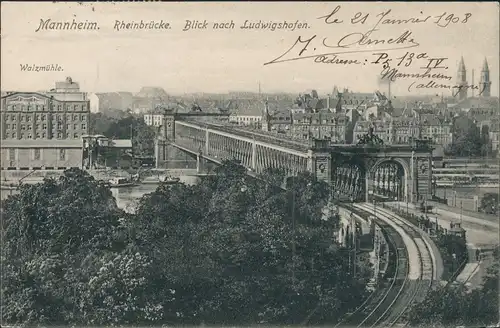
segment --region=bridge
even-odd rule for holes
[[[263,173],[267,168],[281,168],[289,176],[293,176],[300,172],[307,171],[331,185],[337,198],[355,201],[370,201],[375,197],[380,200],[401,201],[413,203],[425,199],[431,195],[432,161],[432,149],[427,143],[416,140],[410,145],[393,145],[369,144],[360,145],[344,144],[331,144],[329,140],[299,141],[265,132],[248,131],[231,127],[223,122],[217,123],[213,121],[213,116],[227,116],[227,113],[211,114],[212,119],[200,114],[196,115],[179,114],[171,110],[166,110],[164,116],[164,125],[160,128],[155,144],[156,168],[165,167],[169,161],[175,161],[180,152],[190,154],[197,162],[197,170],[202,171],[205,162],[220,163],[224,160],[237,160],[253,174]]]

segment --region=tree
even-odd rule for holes
[[[57,180],[48,179],[37,185],[23,185],[18,195],[11,196],[6,200],[3,213],[2,236],[4,243],[2,248],[3,310],[3,321],[15,323],[36,323],[65,324],[72,323],[101,325],[116,322],[137,322],[155,320],[159,314],[159,306],[148,282],[150,261],[147,257],[127,246],[127,239],[122,239],[124,233],[119,219],[127,215],[118,209],[109,189],[82,170],[69,169]]]
[[[453,141],[446,151],[449,154],[453,156],[466,157],[473,157],[481,155],[481,151],[483,144],[478,127],[476,125],[472,120],[464,116],[460,116],[454,119],[453,126]]]
[[[493,214],[498,215],[500,206],[499,199],[499,194],[497,193],[486,193],[481,200],[481,204],[479,210],[482,212],[489,214]]]
[[[478,289],[470,290],[464,285],[441,287],[437,288],[427,295],[426,299],[412,308],[406,316],[409,323],[413,326],[440,327],[454,327],[459,325],[468,326],[483,326],[499,322],[498,311],[499,306],[498,295],[498,267],[499,253],[497,247],[493,253],[494,261],[493,266],[488,269],[488,274],[486,278]]]
[[[139,155],[152,155],[154,152],[154,143],[155,133],[153,129],[145,123],[143,119],[140,119],[133,116],[128,116],[110,124],[108,128],[103,134],[107,137],[117,139],[132,139],[132,145],[135,153]]]
[[[46,180],[43,184],[22,186],[20,194],[8,198],[4,205],[2,232],[5,243],[2,249],[3,319],[10,323],[102,325],[139,324],[249,324],[267,323],[274,324],[332,324],[345,312],[353,310],[364,299],[366,278],[353,278],[347,269],[350,257],[344,250],[333,244],[331,222],[324,219],[323,210],[328,202],[329,192],[327,185],[306,173],[289,180],[286,190],[282,188],[283,172],[267,171],[259,180],[248,176],[245,169],[236,162],[228,161],[216,169],[216,174],[193,186],[182,184],[158,187],[154,192],[142,197],[134,214],[127,214],[117,208],[109,188],[82,171],[75,169],[67,170],[59,180]]]

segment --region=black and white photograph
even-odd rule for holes
[[[381,328],[386,327],[499,327],[500,203],[499,2],[286,2],[251,1],[115,2],[2,1],[1,5],[0,212],[1,224],[0,327],[90,327],[331,327]]]

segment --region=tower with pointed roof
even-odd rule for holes
[[[491,88],[491,83],[489,75],[489,67],[486,58],[485,58],[481,72],[481,76],[480,80],[479,87],[480,96],[485,97],[490,97],[491,93],[490,94]]]
[[[461,58],[458,69],[457,80],[457,86],[462,88],[457,92],[455,91],[453,92],[457,94],[458,100],[463,100],[467,98],[467,89],[468,82],[467,84],[466,69],[463,57],[461,57]]]

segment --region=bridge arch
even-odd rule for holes
[[[364,201],[365,193],[365,187],[366,167],[362,160],[356,157],[350,157],[346,158],[338,158],[334,160],[334,165],[332,165],[332,189],[335,198],[356,201]]]
[[[377,196],[378,199],[389,201],[398,201],[405,202],[410,199],[409,195],[410,189],[409,183],[411,175],[411,171],[408,162],[400,158],[383,158],[378,160],[369,168],[366,181],[366,189],[368,193]]]

